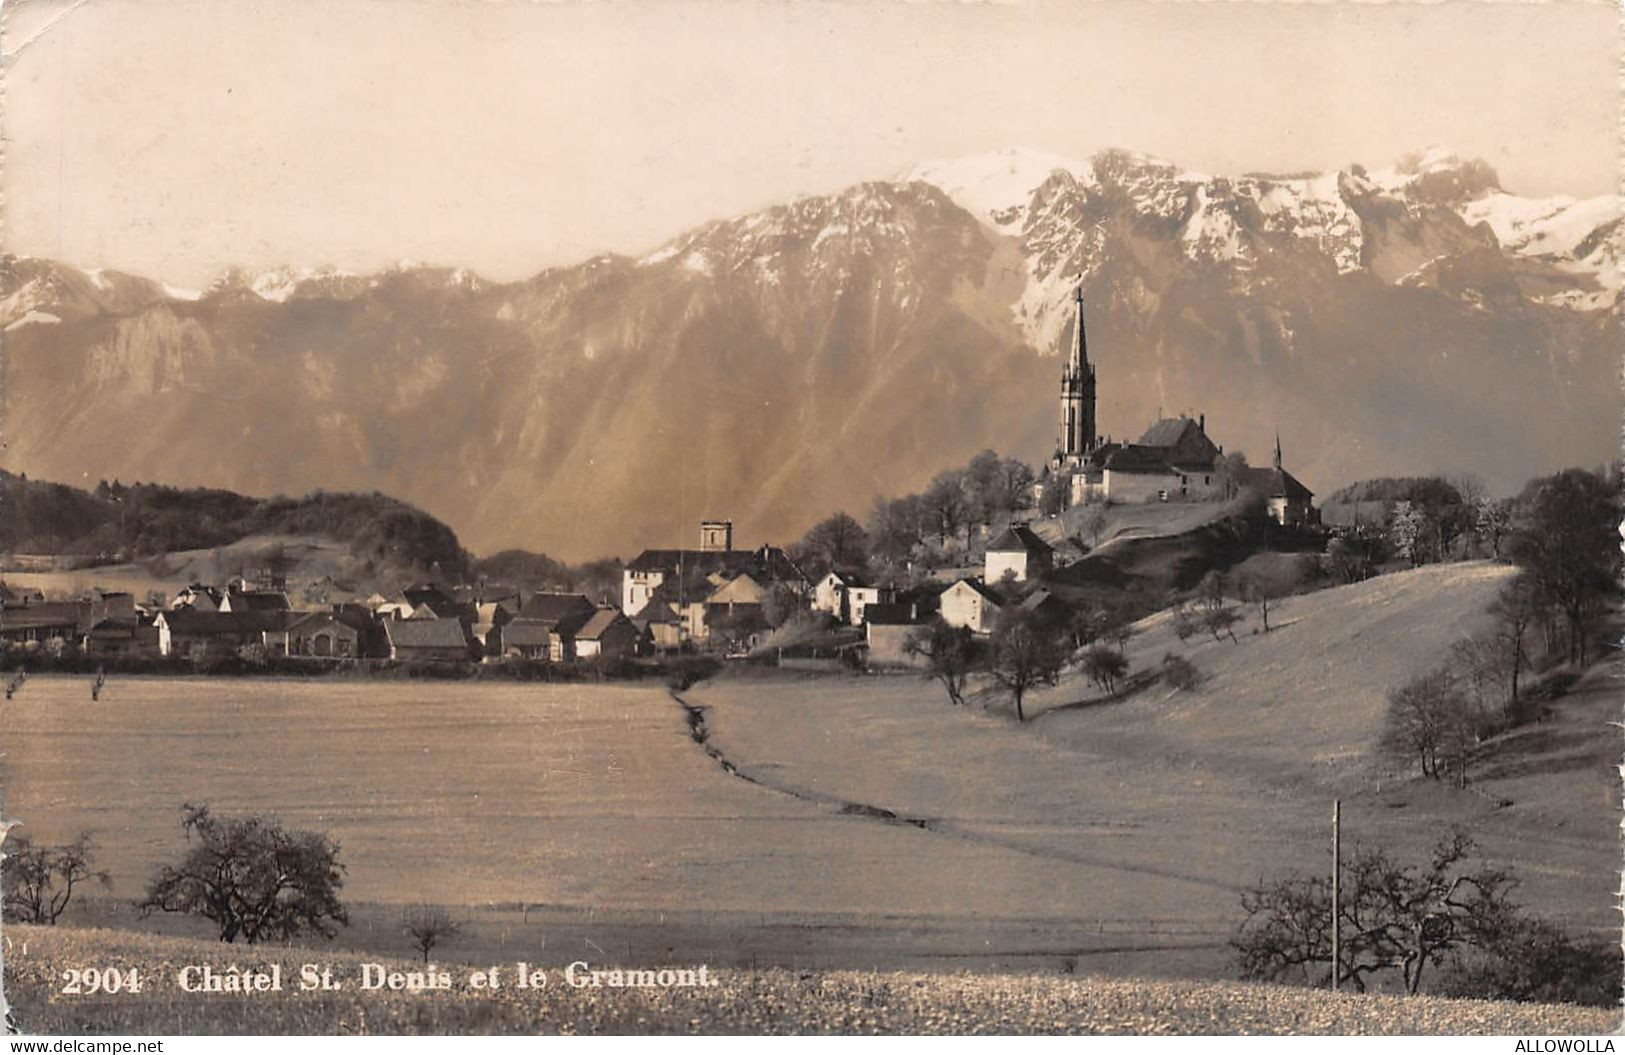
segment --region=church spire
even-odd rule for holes
[[[1083,300],[1083,289],[1081,278],[1075,289],[1076,319],[1075,336],[1072,349],[1070,367],[1074,375],[1082,375],[1088,362]]]
[[[1281,470],[1283,466],[1283,462],[1281,444],[1279,431],[1277,431],[1275,441],[1273,465],[1276,470]]]

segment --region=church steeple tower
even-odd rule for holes
[[[1096,381],[1094,368],[1088,359],[1081,279],[1075,291],[1076,324],[1069,362],[1063,371],[1060,395],[1060,439],[1057,456],[1062,463],[1076,465],[1097,446],[1096,419]]]

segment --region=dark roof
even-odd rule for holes
[[[693,570],[720,571],[732,576],[746,571],[763,584],[771,581],[804,580],[804,576],[781,548],[765,545],[755,550],[708,551],[657,549],[645,550],[625,567],[632,572],[661,572],[672,575],[680,566],[686,574]]]
[[[923,621],[916,615],[916,606],[905,603],[876,603],[864,606],[863,615],[865,622],[876,625],[914,625]]]
[[[971,588],[997,606],[1002,606],[1006,603],[1003,597],[995,590],[978,579],[959,579],[956,583],[950,585],[947,589],[952,589],[956,586],[963,584]]]
[[[279,591],[231,591],[228,596],[232,611],[271,611],[292,609],[286,593]]]
[[[1169,474],[1173,471],[1168,462],[1166,452],[1160,448],[1141,445],[1128,445],[1117,450],[1108,457],[1105,463],[1107,469],[1114,472],[1137,474]]]
[[[1023,525],[1015,525],[1007,528],[988,544],[987,552],[1023,552],[1029,554],[1041,554],[1053,551],[1052,547],[1029,528]]]
[[[14,629],[71,626],[78,627],[85,615],[85,607],[76,602],[36,602],[22,605],[6,605],[0,615],[0,629]]]
[[[521,620],[508,623],[502,628],[502,639],[504,646],[525,647],[545,646],[549,643],[552,625],[546,622]]]
[[[428,619],[424,620],[388,620],[385,625],[389,642],[396,647],[422,647],[467,648],[468,640],[461,622],[453,619]]]
[[[634,621],[646,624],[676,624],[681,622],[680,617],[671,608],[671,601],[655,595],[634,617]]]
[[[348,607],[344,607],[337,610],[312,612],[304,614],[288,627],[289,631],[318,625],[333,624],[343,625],[359,634],[364,634],[374,625],[374,621],[355,612]]]
[[[1020,603],[1019,607],[1028,611],[1038,611],[1045,610],[1062,611],[1068,606],[1055,595],[1046,589],[1040,589],[1035,591]]]
[[[1306,501],[1313,498],[1313,493],[1286,470],[1271,468],[1248,468],[1242,478],[1243,488],[1257,490],[1266,497],[1284,497],[1289,499]]]
[[[428,599],[416,607],[408,618],[412,620],[451,620],[466,619],[471,622],[477,621],[477,613],[473,605],[449,600]],[[426,615],[420,614],[426,611],[431,614]]]
[[[446,591],[431,583],[422,583],[406,587],[402,592],[407,602],[415,608],[427,601],[451,602],[453,599]]]
[[[618,621],[630,622],[618,609],[604,608],[595,611],[585,624],[581,626],[575,635],[578,639],[591,640],[597,640]]]
[[[186,606],[162,612],[160,616],[173,634],[200,636],[215,635],[239,635],[286,629],[309,613],[286,611],[221,612],[215,611],[199,611]]]
[[[1192,429],[1200,433],[1200,424],[1195,420],[1183,416],[1174,418],[1164,418],[1154,423],[1142,436],[1139,441],[1139,446],[1169,448],[1177,446]]]
[[[577,609],[567,613],[553,624],[553,630],[562,637],[574,637],[593,618],[598,610],[594,607],[586,610]]]
[[[587,596],[577,593],[544,593],[533,594],[519,610],[518,618],[523,620],[556,621],[574,612],[581,611],[592,612],[596,607]]]

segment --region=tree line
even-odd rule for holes
[[[1606,612],[1620,595],[1621,554],[1614,531],[1622,516],[1617,469],[1599,472],[1572,469],[1532,481],[1509,505],[1501,545],[1517,573],[1498,593],[1490,607],[1488,626],[1459,640],[1440,664],[1391,692],[1383,744],[1389,752],[1427,777],[1465,787],[1482,742],[1493,735],[1539,717],[1528,688],[1532,676],[1572,680],[1599,651]]]
[[[13,552],[82,555],[111,560],[130,560],[178,551],[221,547],[256,534],[318,535],[346,544],[357,557],[392,566],[442,570],[461,575],[470,560],[451,528],[418,508],[376,492],[368,494],[316,491],[300,498],[257,498],[222,489],[173,487],[148,483],[99,482],[93,491],[28,480],[26,476],[0,472],[0,504],[7,512],[0,520],[0,548]]]

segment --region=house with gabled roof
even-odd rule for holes
[[[543,621],[517,620],[503,625],[501,633],[503,654],[533,660],[546,660],[550,658],[553,623]]]
[[[291,604],[286,592],[275,590],[245,590],[237,588],[232,588],[225,591],[220,598],[218,610],[222,612],[279,611],[291,610]]]
[[[248,644],[259,644],[274,650],[281,633],[307,613],[280,610],[239,612],[199,611],[189,606],[161,611],[153,620],[158,633],[158,650],[161,655],[184,655],[199,647],[208,648],[234,649]]]
[[[1316,522],[1316,513],[1312,501],[1314,493],[1283,468],[1280,440],[1277,435],[1272,468],[1248,468],[1242,475],[1241,484],[1244,490],[1252,491],[1264,497],[1269,516],[1282,526],[1301,526]]]
[[[631,620],[616,608],[599,608],[575,633],[575,655],[581,659],[625,656],[637,653],[643,635]]]
[[[476,657],[477,647],[469,631],[459,619],[384,620],[383,624],[391,660],[400,661],[437,662],[466,662]]]
[[[999,615],[1007,602],[997,590],[980,581],[968,578],[959,580],[942,592],[939,602],[939,612],[942,619],[951,626],[964,626],[979,634],[990,634]]]
[[[515,617],[522,620],[553,622],[577,612],[593,612],[597,607],[585,594],[558,592],[539,592],[531,595],[519,609]]]
[[[984,557],[984,582],[999,584],[1008,575],[1018,582],[1039,577],[1054,566],[1053,548],[1026,525],[1013,525],[1008,527],[987,545]]]

